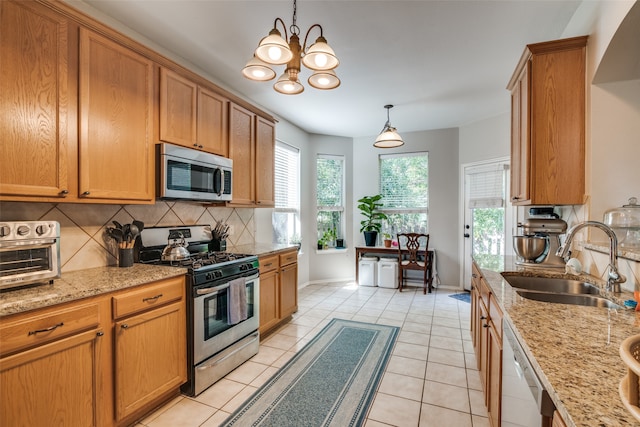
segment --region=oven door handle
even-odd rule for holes
[[[207,295],[211,294],[214,295],[225,289],[229,288],[229,283],[226,283],[226,284],[219,286],[206,288],[198,289],[197,288],[196,293],[198,296]]]

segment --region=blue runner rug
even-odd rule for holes
[[[315,427],[324,426],[360,426],[364,424],[365,418],[399,331],[398,327],[334,319],[221,425],[223,426]]]
[[[453,298],[460,301],[470,303],[471,301],[470,293],[468,292],[464,292],[462,293],[458,293],[449,295],[449,297]]]

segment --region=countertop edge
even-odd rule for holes
[[[515,267],[513,263],[506,262],[506,267],[498,271],[480,267],[483,275],[491,288],[497,302],[503,312],[504,318],[511,326],[540,379],[550,395],[557,409],[568,426],[593,426],[640,425],[623,405],[618,395],[618,384],[626,371],[618,353],[619,344],[626,337],[638,332],[638,323],[634,310],[615,310],[531,301],[519,296],[501,274],[557,276],[566,276],[563,272],[542,270],[528,271]],[[592,276],[581,275],[577,278],[602,286],[602,281]],[[617,297],[619,301],[633,295],[627,292]],[[575,339],[576,335],[582,337],[584,341]],[[598,325],[586,329],[585,325]]]

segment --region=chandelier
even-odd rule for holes
[[[300,83],[299,78],[301,63],[313,72],[307,82],[316,89],[326,90],[333,89],[340,85],[340,81],[333,70],[339,65],[339,60],[323,35],[322,27],[318,24],[312,25],[306,33],[302,47],[299,40],[300,28],[296,25],[297,13],[297,7],[296,0],[293,1],[293,23],[289,28],[291,35],[289,39],[284,21],[279,17],[275,19],[273,29],[260,42],[254,53],[253,57],[242,70],[244,76],[255,81],[270,81],[277,75],[270,65],[281,65],[286,64],[286,69],[273,86],[276,91],[285,94],[298,94],[304,91],[304,86]],[[321,34],[307,50],[307,39],[312,29],[318,27]],[[278,21],[282,26],[285,36],[284,39],[277,27]]]
[[[401,137],[398,133],[395,127],[391,127],[389,119],[389,111],[394,105],[386,105],[383,107],[387,109],[387,120],[381,132],[377,137],[373,145],[379,148],[391,148],[398,147],[404,145],[404,142]]]

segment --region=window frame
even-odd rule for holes
[[[319,241],[322,237],[323,230],[320,230],[320,225],[318,222],[318,217],[321,212],[339,212],[339,224],[336,228],[336,234],[335,238],[341,238],[344,236],[345,228],[345,215],[346,209],[345,205],[346,179],[346,156],[337,154],[326,154],[318,153],[316,156],[316,175],[315,179],[316,183],[316,231]],[[318,205],[318,181],[319,177],[318,172],[318,161],[322,159],[337,160],[341,161],[341,175],[340,204],[338,205]]]
[[[273,225],[277,214],[293,214],[293,234],[287,233],[286,238],[288,244],[295,243],[300,243],[302,236],[302,228],[300,222],[301,196],[301,154],[299,148],[285,142],[276,139],[276,145],[274,153],[274,199],[275,203],[272,213],[272,223]],[[285,150],[291,152],[296,156],[295,185],[295,200],[296,206],[278,207],[278,164],[277,159],[279,150]],[[278,241],[278,236],[275,224],[273,227],[273,243],[283,243]],[[288,187],[292,181],[287,178],[286,186]],[[290,171],[288,168],[286,172],[288,176]],[[296,240],[296,234],[298,237]]]
[[[411,231],[429,233],[429,181],[429,150],[424,151],[408,152],[402,153],[378,154],[379,169],[378,167],[379,194],[383,196],[382,201],[384,204],[385,198],[383,191],[382,163],[385,159],[419,157],[425,157],[426,163],[426,187],[425,202],[426,206],[422,207],[417,206],[405,208],[392,208],[383,206],[379,211],[388,215],[419,214],[424,214],[426,225],[424,230],[393,230],[394,226],[390,225],[386,220],[383,224],[382,233],[390,233],[393,239],[398,232],[409,232]]]

